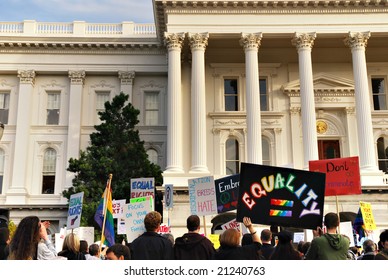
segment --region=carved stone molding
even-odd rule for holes
[[[209,33],[194,33],[196,34],[189,33],[188,35],[189,37],[190,47],[192,51],[197,49],[201,50],[205,50],[205,49],[208,44]]]
[[[71,84],[76,84],[83,85],[86,74],[84,70],[69,70],[68,75],[71,81]]]
[[[166,46],[169,50],[173,49],[177,49],[181,50],[182,48],[183,43],[185,35],[184,33],[171,33],[165,32],[164,35],[164,42]]]
[[[355,107],[346,107],[345,110],[347,115],[354,115],[355,113]]]
[[[290,114],[293,115],[300,115],[301,111],[301,107],[291,107],[290,110]]]
[[[135,71],[119,71],[118,74],[118,76],[120,80],[122,85],[132,85],[135,77]]]
[[[366,48],[368,39],[369,39],[371,35],[370,32],[349,32],[347,38],[345,38],[344,42],[346,46],[350,47],[351,49]]]
[[[254,49],[258,50],[261,44],[262,34],[263,33],[251,33],[249,34],[243,33],[241,34],[240,45],[243,46],[244,50]]]
[[[311,49],[313,47],[315,38],[316,38],[316,33],[295,33],[293,38],[292,40],[292,44],[296,46],[297,50],[301,49],[302,48],[309,48]]]
[[[30,84],[34,85],[36,75],[34,70],[19,70],[18,73],[18,78],[20,79],[20,83],[25,84]]]

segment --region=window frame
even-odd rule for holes
[[[46,90],[46,125],[59,125],[60,123],[61,102],[61,91],[53,90]],[[50,100],[49,96],[55,96],[57,97],[57,101],[52,103],[58,103],[58,104],[57,108],[49,108],[51,103]],[[50,117],[53,113],[55,116],[55,112],[57,115],[55,121],[56,122],[49,121],[50,119]]]
[[[241,108],[240,103],[241,105],[240,96],[240,81],[239,77],[231,76],[224,76],[223,78],[222,76],[223,85],[222,83],[223,99],[223,110],[226,112],[233,112],[240,111]],[[227,93],[225,83],[228,80],[232,81],[235,80],[237,84],[236,87],[236,93]],[[235,109],[233,110],[227,110],[227,101],[226,103],[227,97],[234,97],[235,99]]]
[[[45,149],[43,153],[42,172],[42,178],[41,193],[44,194],[54,194],[55,192],[55,183],[56,175],[57,161],[58,153],[54,148],[50,148],[50,147]],[[51,164],[51,168],[49,170],[45,170],[48,166],[47,162],[45,161],[47,160],[46,156],[49,151],[53,151],[53,154],[48,156],[48,157],[52,156],[53,158],[49,160],[51,160],[53,164]],[[45,185],[48,184],[48,186]]]
[[[225,170],[224,170],[226,175],[231,175],[238,174],[240,173],[241,165],[240,145],[240,144],[237,138],[233,137],[228,137],[225,142]],[[228,158],[228,141],[231,141],[229,140],[234,140],[235,150],[235,155],[237,155],[237,158],[231,159]],[[232,174],[228,172],[228,163],[235,163],[236,165],[236,172]]]
[[[144,90],[144,125],[147,126],[157,126],[161,125],[161,92],[158,90]],[[157,104],[157,108],[147,108],[147,103],[148,105],[147,99],[150,95],[155,94],[156,96]],[[156,116],[157,116],[156,122],[152,123],[149,123],[149,120],[153,120],[146,117],[149,116],[148,112],[156,112]]]
[[[0,91],[0,97],[3,96],[4,98],[3,97],[4,102],[2,102],[3,104],[3,108],[0,108],[0,123],[7,124],[8,124],[9,118],[10,99],[11,94],[10,91]],[[6,114],[6,118],[5,116]],[[4,115],[4,119],[3,117]]]
[[[371,86],[372,104],[372,109],[375,111],[384,111],[388,110],[388,103],[387,84],[387,77],[383,76],[371,76],[370,81]],[[380,93],[381,92],[375,93],[374,91],[373,80],[378,80],[376,79],[380,79],[384,80],[382,81],[384,88],[384,92]],[[384,104],[383,102],[384,108],[382,109],[376,109],[376,105],[379,105],[380,108],[382,105],[379,97],[384,97],[385,101]],[[378,104],[375,104],[375,98],[379,101]]]

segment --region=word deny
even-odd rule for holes
[[[279,190],[285,188],[293,194],[300,200],[302,195],[307,189],[309,187],[305,184],[295,191],[292,184],[295,178],[294,174],[289,174],[287,180],[279,172],[276,176],[272,175],[265,177],[261,178],[261,185],[256,182],[251,185],[249,189],[250,193],[244,192],[242,199],[245,205],[251,210],[256,203],[254,199],[259,199],[262,197],[275,190]],[[305,209],[300,213],[300,217],[310,214],[315,215],[320,215],[320,209],[315,209],[319,204],[315,201],[318,197],[315,193],[313,189],[307,190],[307,197],[302,200],[302,204],[307,207],[311,200],[312,201],[310,209]]]

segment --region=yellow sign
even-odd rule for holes
[[[211,234],[209,235],[208,236],[209,240],[213,243],[214,248],[217,249],[220,247],[219,236],[219,234]]]
[[[370,203],[362,202],[360,200],[360,207],[363,219],[364,225],[364,229],[367,230],[375,230],[376,228],[376,226],[372,211],[371,205]]]

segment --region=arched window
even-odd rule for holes
[[[379,137],[377,141],[377,142],[378,162],[380,170],[386,173],[388,173],[388,137]]]
[[[226,175],[230,175],[237,174],[241,171],[239,170],[240,166],[239,147],[239,141],[233,138],[231,138],[226,141],[225,147],[226,151],[225,149],[226,155],[225,153],[226,165]]]
[[[270,150],[270,144],[267,138],[263,137],[262,138],[262,161],[263,165],[271,165]]]
[[[55,150],[51,148],[47,148],[44,153],[43,164],[43,172],[42,177],[43,175],[42,184],[42,193],[45,194],[53,194],[54,192],[55,184],[55,180],[56,162],[57,154]]]
[[[148,156],[148,160],[152,163],[156,165],[158,164],[158,152],[154,149],[148,149],[146,152]]]
[[[3,183],[4,167],[4,158],[5,154],[3,150],[1,148],[0,150],[0,194],[2,194],[3,187]]]

